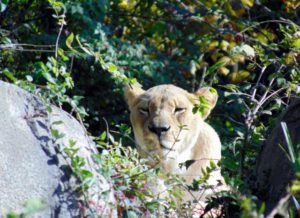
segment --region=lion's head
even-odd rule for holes
[[[175,159],[180,158],[184,161],[183,153],[188,152],[187,147],[190,151],[192,145],[193,147],[197,140],[198,134],[202,127],[205,119],[209,114],[212,108],[215,106],[217,99],[216,93],[212,92],[210,88],[201,88],[195,93],[190,93],[180,88],[173,85],[159,85],[145,91],[137,86],[127,86],[125,89],[125,95],[131,114],[131,120],[138,149],[142,156],[142,157],[150,159],[155,156],[159,156],[163,160]],[[201,96],[205,97],[207,104],[202,117],[198,114],[194,114],[192,111],[195,104],[199,104],[199,97]]]

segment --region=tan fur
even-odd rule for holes
[[[131,114],[131,121],[133,128],[137,147],[142,157],[148,159],[150,165],[155,165],[158,163],[154,156],[159,156],[160,160],[160,164],[164,173],[173,173],[178,174],[184,178],[188,183],[192,182],[194,178],[199,178],[201,175],[201,168],[208,166],[211,160],[217,162],[221,157],[221,145],[219,137],[213,128],[204,121],[217,102],[217,97],[216,93],[212,93],[209,88],[203,88],[192,94],[178,87],[171,85],[159,85],[145,91],[135,86],[127,86],[125,89],[125,95]],[[204,113],[202,118],[199,113],[195,114],[191,111],[195,104],[199,104],[199,96],[204,96],[209,104]],[[219,170],[212,174],[209,180],[210,185],[216,185],[222,178]],[[179,168],[179,164],[189,160],[196,160],[188,169]],[[153,131],[153,126],[158,127],[166,127],[167,130],[163,131],[160,135]]]

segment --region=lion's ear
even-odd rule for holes
[[[211,111],[216,105],[218,98],[218,94],[216,90],[214,88],[210,87],[205,87],[201,88],[193,94],[195,95],[197,100],[196,101],[195,103],[201,108],[203,105],[202,112],[202,118],[205,119],[208,117]]]
[[[130,111],[132,107],[134,102],[137,98],[139,96],[145,92],[141,87],[141,85],[139,84],[130,85],[132,84],[126,84],[123,89],[124,91],[125,98],[129,107]]]

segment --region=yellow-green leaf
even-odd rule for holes
[[[2,73],[10,80],[13,82],[16,82],[18,80],[14,77],[13,73],[11,73],[8,69],[4,69]]]
[[[85,47],[84,47],[80,41],[79,36],[80,35],[76,35],[76,40],[80,47],[83,51],[90,55],[93,55],[93,52],[89,50]]]
[[[74,35],[75,34],[71,33],[66,40],[66,44],[69,49],[73,49],[71,43],[72,45],[72,43],[74,39]]]
[[[114,73],[117,69],[117,66],[111,63],[109,63],[108,66],[108,70],[110,73]]]
[[[229,69],[225,67],[221,67],[218,72],[219,74],[223,76],[227,76],[230,72],[230,70]]]
[[[286,64],[290,64],[294,62],[295,62],[295,53],[293,52],[291,52],[287,54],[284,59]]]
[[[300,38],[298,38],[294,40],[293,39],[292,46],[296,48],[300,48]]]
[[[225,56],[221,58],[220,58],[217,63],[219,63],[221,67],[222,66],[227,66],[225,65],[231,64],[232,61],[231,58],[230,58],[226,56]]]
[[[251,7],[253,6],[254,2],[253,0],[241,0],[241,1],[244,6]]]
[[[249,72],[244,70],[239,70],[241,71],[234,72],[229,75],[229,78],[231,82],[236,84],[239,83],[243,82],[247,80],[249,78],[250,74]]]

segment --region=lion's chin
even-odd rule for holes
[[[176,144],[172,141],[165,139],[162,139],[158,140],[149,140],[144,144],[147,144],[148,149],[149,159],[155,160],[156,158],[157,157],[161,159],[161,160],[176,159],[178,155],[177,151],[176,150]]]
[[[165,150],[174,151],[174,147],[173,149],[172,146],[168,146],[162,143],[160,143],[160,146],[162,150]]]
[[[171,159],[177,159],[178,154],[177,153],[175,149],[174,143],[160,143],[161,147],[162,159],[166,160]]]
[[[175,151],[175,142],[163,139],[160,139],[159,142],[161,149],[164,150]]]
[[[161,161],[164,160],[173,159],[177,159],[178,153],[174,150],[167,147],[168,148],[165,148],[161,146],[160,149],[154,151],[150,151],[149,154],[149,158],[152,160],[156,160],[157,162],[157,156]]]

